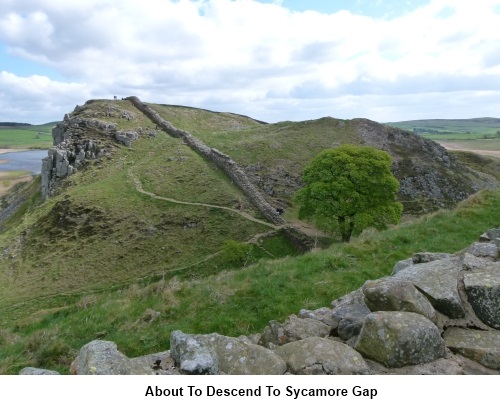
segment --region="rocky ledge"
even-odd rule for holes
[[[169,351],[136,358],[128,358],[118,350],[115,343],[98,340],[85,344],[72,364],[70,372],[77,375],[96,374],[230,374],[245,375],[303,374],[316,375],[345,374],[500,374],[500,227],[485,232],[478,241],[458,254],[432,253],[417,253],[411,258],[397,263],[391,276],[366,282],[361,288],[332,302],[331,307],[300,311],[297,315],[292,315],[283,323],[271,321],[261,334],[235,338],[216,334],[194,335],[176,331],[171,334]],[[54,374],[47,370],[29,368],[21,370],[21,374]]]

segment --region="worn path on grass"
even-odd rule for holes
[[[172,198],[159,196],[153,193],[144,190],[140,181],[129,169],[128,173],[134,184],[136,191],[149,196],[154,199],[156,199],[171,202],[177,204],[187,205],[194,206],[201,206],[211,208],[220,209],[232,212],[248,220],[271,228],[276,230],[281,229],[281,226],[275,225],[265,221],[257,219],[246,212],[223,206],[219,206],[210,204],[189,202],[185,201],[180,201]]]

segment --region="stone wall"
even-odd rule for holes
[[[191,147],[201,155],[215,163],[221,169],[235,182],[262,214],[267,219],[272,223],[280,225],[286,223],[277,212],[275,207],[273,207],[266,201],[258,190],[250,181],[242,168],[227,155],[213,148],[211,148],[188,132],[177,128],[163,118],[150,106],[142,103],[137,97],[133,96],[127,98],[141,111],[157,125],[163,130],[172,136],[181,138]]]

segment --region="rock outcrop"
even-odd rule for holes
[[[443,147],[436,142],[422,137],[412,132],[384,125],[365,119],[354,119],[352,122],[358,135],[363,139],[364,144],[383,150],[390,154],[393,160],[392,171],[401,184],[398,195],[405,208],[405,212],[418,213],[432,211],[440,207],[452,207],[458,202],[481,189],[496,186],[496,180],[490,176],[473,170],[461,164]]]
[[[131,112],[119,108],[110,102],[103,111],[93,110],[92,105],[96,100],[89,100],[82,106],[77,106],[72,113],[65,115],[63,121],[57,124],[52,130],[53,146],[48,152],[48,156],[42,160],[42,168],[41,172],[42,182],[42,198],[45,199],[55,193],[61,181],[72,174],[92,160],[99,159],[108,154],[119,144],[128,146],[144,132],[140,127],[135,130],[120,130],[118,124],[104,120],[115,118],[130,121],[134,116]],[[150,130],[147,135],[154,135]]]
[[[105,142],[106,140],[113,139],[122,143],[126,144],[123,140],[129,140],[134,136],[123,134],[117,130],[116,124],[100,121],[96,119],[84,119],[65,115],[63,122],[59,123],[52,129],[53,141],[53,148],[49,149],[47,157],[42,160],[42,167],[41,171],[42,183],[42,198],[45,199],[55,192],[61,180],[72,174],[81,167],[85,165],[88,160],[98,158],[106,154],[110,147],[109,142]]]
[[[217,334],[193,335],[175,331],[171,334],[169,351],[132,359],[119,352],[113,342],[95,340],[83,347],[71,367],[72,374],[296,374],[319,375],[344,374],[500,374],[500,316],[498,300],[500,289],[500,255],[498,239],[500,228],[486,231],[481,237],[481,250],[474,244],[464,253],[452,255],[439,253],[419,253],[404,262],[406,267],[401,270],[397,264],[394,276],[367,281],[363,287],[332,302],[332,307],[313,310],[301,310],[298,315],[292,315],[283,323],[271,320],[261,335],[233,338]],[[49,374],[51,371],[24,369],[23,374]]]

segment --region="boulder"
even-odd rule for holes
[[[61,374],[55,371],[44,369],[29,367],[24,367],[19,373],[19,375],[59,375]]]
[[[402,260],[397,262],[393,268],[392,273],[390,274],[394,275],[405,268],[406,268],[414,264],[412,258],[410,258],[408,259]]]
[[[130,374],[137,375],[149,374],[174,375],[180,374],[179,372],[175,367],[175,360],[171,356],[169,350],[164,352],[157,353],[129,359],[129,364]]]
[[[300,318],[295,315],[291,315],[285,322],[284,324],[280,324],[276,321],[271,321],[263,332],[259,341],[259,345],[270,348],[273,345],[277,346],[314,336],[325,337],[329,335],[331,331],[331,327],[325,323],[321,321],[309,318]]]
[[[496,329],[500,329],[500,262],[491,263],[491,267],[483,270],[476,270],[464,273],[464,282],[465,290],[467,294],[468,300],[478,318],[486,324]]]
[[[374,361],[367,359],[365,360],[372,374],[377,375],[461,375],[465,374],[464,368],[454,359],[441,358],[428,363],[407,366],[396,368],[388,368]]]
[[[500,228],[495,228],[488,230],[484,233],[483,233],[479,239],[479,242],[488,242],[496,239],[500,239]]]
[[[338,327],[336,331],[337,335],[343,340],[346,341],[358,335],[361,330],[365,317],[371,312],[365,303],[364,295],[361,289],[358,289],[337,300],[332,303],[332,315],[334,322],[338,324]]]
[[[400,367],[430,362],[443,357],[445,353],[445,346],[439,330],[430,320],[419,314],[408,312],[375,312],[366,316],[362,329],[355,347],[363,356],[381,363],[387,367]]]
[[[397,273],[394,277],[412,282],[415,286],[426,294],[435,309],[447,316],[453,319],[464,317],[465,313],[464,307],[459,295],[458,286],[458,276],[462,269],[460,260],[453,258],[450,258],[413,265]]]
[[[476,242],[470,246],[467,252],[475,256],[480,257],[488,257],[494,259],[499,257],[499,248],[496,244],[487,242]]]
[[[387,277],[375,281],[370,280],[365,283],[362,288],[364,294],[366,306],[373,312],[380,311],[397,311],[418,313],[435,322],[436,320],[436,313],[434,309],[427,298],[419,291],[415,287],[411,282],[391,277]]]
[[[81,348],[77,357],[73,362],[71,366],[71,373],[79,375],[152,375],[156,374],[154,365],[158,362],[169,357],[169,352],[164,352],[136,358],[130,359],[118,350],[116,344],[110,341],[94,340]]]
[[[213,374],[250,375],[282,375],[286,370],[285,362],[273,352],[261,346],[248,343],[239,339],[220,335],[215,333],[206,335],[195,335],[185,334],[180,331],[174,331],[171,335],[170,343],[172,356],[175,360],[181,372],[187,374]]]
[[[267,348],[274,348],[274,346],[279,346],[285,344],[289,342],[285,332],[282,324],[275,320],[271,320],[265,328],[262,333],[259,339],[258,344]]]
[[[138,138],[138,133],[133,131],[117,131],[115,134],[115,139],[119,142],[126,146],[130,146],[132,142]]]
[[[493,331],[470,330],[458,328],[448,328],[444,334],[444,339],[446,344],[453,352],[458,353],[477,362],[486,367],[500,371],[500,332]]]
[[[275,349],[275,353],[281,357],[286,363],[289,370],[292,374],[321,375],[350,375],[369,374],[369,370],[362,356],[350,347],[345,344],[328,339],[316,337],[311,337],[302,340],[286,344]]]
[[[299,318],[316,320],[324,323],[332,328],[339,326],[334,322],[332,314],[332,309],[325,307],[323,307],[315,310],[311,310],[301,309],[298,315]]]
[[[129,374],[128,359],[125,355],[119,352],[115,343],[110,341],[94,340],[81,348],[77,357],[71,365],[71,373],[78,375],[125,375]]]
[[[452,254],[444,253],[420,252],[416,253],[412,256],[412,260],[413,264],[426,263],[438,260],[446,259],[451,258],[455,255]]]
[[[473,271],[477,270],[488,269],[495,266],[495,262],[490,259],[482,257],[478,257],[473,255],[469,253],[465,253],[463,257],[463,271]]]

